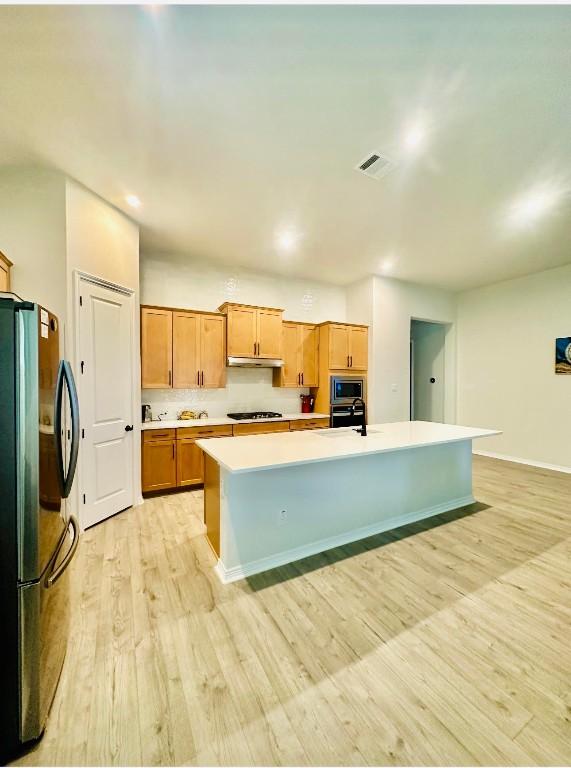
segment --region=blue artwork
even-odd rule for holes
[[[556,338],[555,374],[567,374],[571,375],[571,337]]]

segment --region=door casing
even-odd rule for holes
[[[78,390],[80,405],[80,427],[81,425],[81,412],[82,390],[85,386],[85,378],[80,371],[81,352],[80,299],[85,284],[91,284],[113,291],[130,298],[131,311],[130,315],[132,352],[131,377],[130,422],[134,427],[131,437],[133,455],[131,463],[132,469],[133,506],[143,503],[141,492],[141,474],[140,454],[141,448],[140,425],[140,414],[137,418],[137,404],[141,400],[134,396],[140,387],[140,353],[139,348],[140,338],[137,320],[138,304],[134,290],[80,270],[74,270],[74,341],[74,355],[73,366]],[[76,481],[73,492],[73,506],[77,513],[81,530],[85,530],[85,517],[82,513],[86,470],[82,439],[80,446]]]

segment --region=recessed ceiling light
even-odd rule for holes
[[[517,200],[509,207],[507,216],[508,222],[512,227],[519,228],[524,228],[532,226],[543,217],[552,211],[561,200],[566,190],[558,185],[551,183],[535,187],[526,194]]]
[[[286,229],[278,232],[275,239],[276,248],[284,252],[290,252],[294,250],[299,242],[300,236],[297,232],[291,229]]]
[[[130,194],[125,197],[126,201],[130,206],[134,208],[139,208],[141,205],[141,201],[136,195]]]
[[[382,259],[379,265],[379,271],[384,274],[388,274],[392,272],[394,268],[396,262],[396,258],[392,253],[383,259]]]
[[[402,143],[403,150],[410,155],[417,154],[425,148],[427,141],[429,132],[427,119],[424,115],[420,115],[406,126],[403,134]]]

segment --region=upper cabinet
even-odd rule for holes
[[[221,388],[225,386],[225,318],[218,314],[147,307],[141,307],[141,332],[142,388],[175,388],[179,389],[202,388]]]
[[[11,290],[10,285],[10,270],[13,265],[11,261],[0,251],[0,292],[8,292]]]
[[[318,329],[315,325],[284,321],[282,331],[282,345],[284,364],[282,368],[274,370],[274,386],[289,387],[316,387],[318,383]]]
[[[165,309],[146,307],[141,308],[141,358],[142,388],[161,389],[172,387],[172,374],[173,324],[172,311]]]
[[[347,370],[366,371],[368,367],[368,330],[366,326],[331,323],[326,323],[321,326],[321,335],[323,343],[323,350],[327,357],[327,366],[329,370]]]
[[[218,309],[227,316],[227,353],[229,357],[266,358],[282,358],[282,318],[283,310],[245,305],[225,303]]]

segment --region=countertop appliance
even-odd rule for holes
[[[143,404],[142,407],[142,422],[144,423],[152,421],[152,413],[151,406],[148,404]]]
[[[312,413],[314,409],[315,401],[315,397],[312,395],[300,395],[301,401],[301,413]]]
[[[363,376],[343,375],[332,375],[330,378],[330,405],[351,404],[355,398],[360,398],[366,401],[366,378]]]
[[[249,420],[280,418],[282,417],[282,413],[272,412],[259,411],[257,412],[227,413],[227,417],[237,420]]]
[[[0,651],[3,662],[2,695],[0,701],[0,757],[6,759],[17,752],[21,744],[36,739],[42,734],[59,679],[65,655],[69,628],[69,600],[68,567],[78,546],[79,528],[76,519],[67,512],[65,500],[72,489],[80,440],[78,402],[71,367],[67,361],[60,360],[58,322],[57,317],[36,304],[10,298],[0,298],[0,435],[0,589],[0,610],[3,626],[0,636]],[[69,412],[69,431],[63,422]]]

